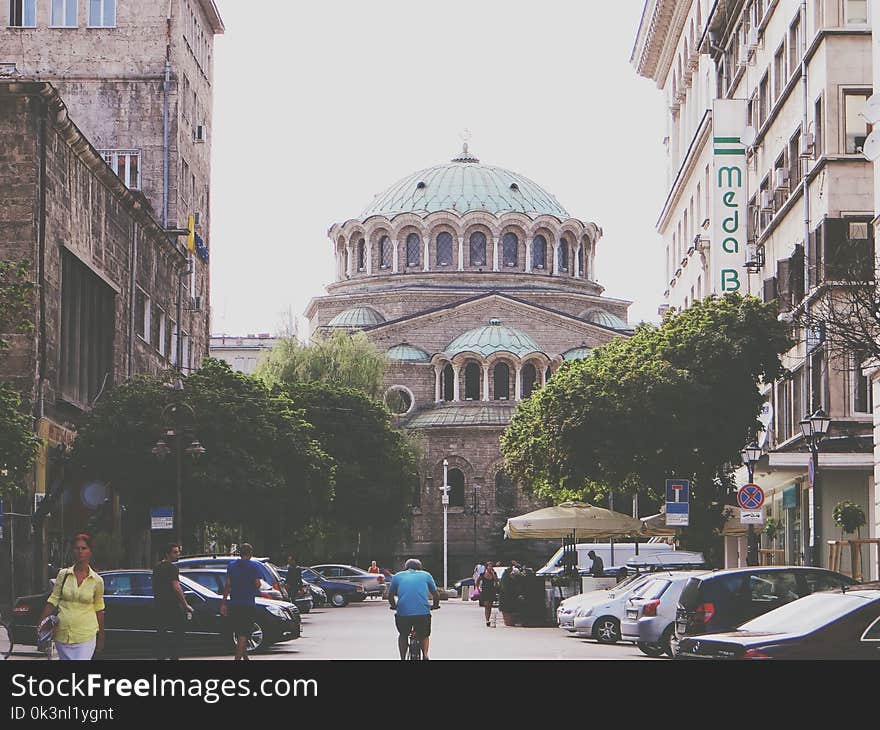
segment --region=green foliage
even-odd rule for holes
[[[782,525],[780,521],[770,516],[766,521],[763,532],[769,541],[775,541],[782,530]]]
[[[360,390],[375,399],[381,398],[384,389],[383,378],[387,362],[383,354],[378,351],[364,333],[349,334],[342,331],[337,331],[325,336],[315,336],[309,345],[304,345],[292,336],[279,341],[257,372],[267,383],[287,385],[298,383],[320,382]]]
[[[3,335],[28,332],[33,328],[30,312],[35,285],[30,281],[29,275],[30,263],[26,261],[16,261],[0,260],[0,351],[4,350],[9,346]]]
[[[11,498],[23,494],[25,480],[35,460],[40,441],[33,432],[31,416],[23,412],[20,395],[11,386],[0,382],[0,498]]]
[[[773,380],[785,374],[779,356],[792,346],[787,326],[777,320],[775,305],[735,294],[721,298],[709,297],[682,312],[669,315],[660,326],[640,325],[632,338],[616,340],[593,351],[589,358],[564,364],[544,388],[519,405],[501,443],[507,472],[538,496],[560,501],[577,497],[591,500],[609,489],[626,492],[645,490],[655,499],[661,499],[665,477],[692,479],[691,528],[685,531],[685,542],[703,547],[722,523],[723,502],[731,486],[731,464],[739,462],[739,450],[760,428],[757,418],[762,402],[757,382]]]
[[[841,501],[834,506],[833,513],[833,519],[836,525],[840,527],[844,533],[851,534],[859,529],[866,524],[866,517],[864,509],[859,505],[850,501]]]

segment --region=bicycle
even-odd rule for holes
[[[6,660],[13,653],[14,645],[14,641],[11,629],[6,621],[0,621],[0,660]]]
[[[422,649],[422,641],[417,635],[414,628],[410,633],[408,642],[408,646],[406,660],[423,660]]]

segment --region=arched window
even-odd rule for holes
[[[503,267],[513,267],[517,266],[518,258],[518,237],[513,233],[506,233],[503,237],[502,244]]]
[[[469,362],[465,369],[465,400],[480,400],[480,383],[481,367],[475,362]]]
[[[486,266],[486,236],[481,232],[478,231],[471,234],[469,243],[470,247],[470,266]]]
[[[500,362],[494,367],[494,400],[508,400],[510,395],[509,368],[506,363]]]
[[[437,255],[437,265],[443,267],[452,265],[453,261],[453,239],[451,234],[447,232],[442,232],[438,234],[436,241]]]
[[[411,233],[407,236],[406,243],[407,266],[417,266],[421,265],[421,240],[419,234],[415,233]]]
[[[538,235],[534,237],[532,244],[532,269],[544,269],[546,265],[546,246],[547,246],[545,237],[541,235]]]
[[[578,250],[577,256],[578,258],[578,273],[582,278],[584,274],[584,258],[585,250],[583,245],[581,245]]]
[[[380,241],[380,267],[384,269],[392,267],[393,255],[393,251],[391,242],[389,236],[383,236]]]
[[[559,241],[558,256],[558,266],[560,271],[568,271],[569,256],[568,249],[568,242],[564,238]]]
[[[443,373],[443,401],[452,401],[454,397],[454,371],[451,364],[447,364],[444,368]]]
[[[537,378],[537,372],[535,366],[530,363],[524,366],[521,371],[522,385],[522,399],[528,398],[532,394]]]
[[[495,502],[496,510],[502,512],[514,511],[516,508],[516,488],[513,482],[503,471],[499,471],[496,475],[495,480]]]
[[[550,366],[549,365],[546,369],[545,374],[545,382],[549,382],[553,374]]]
[[[357,257],[358,265],[358,270],[361,271],[366,268],[366,252],[365,241],[363,238],[358,241],[358,247],[357,251],[358,259]]]
[[[456,468],[447,470],[447,483],[450,488],[449,493],[449,506],[454,507],[464,507],[464,496],[465,480],[463,472]]]

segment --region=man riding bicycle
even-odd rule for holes
[[[430,573],[423,570],[421,562],[416,559],[408,559],[405,564],[405,570],[394,574],[389,587],[388,598],[392,610],[396,610],[395,622],[399,634],[398,641],[400,659],[405,659],[409,634],[414,631],[421,642],[423,659],[428,660],[429,640],[431,629],[431,618],[430,611],[440,607],[440,594]],[[429,602],[429,596],[433,596],[433,607]]]

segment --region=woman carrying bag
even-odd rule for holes
[[[486,627],[490,626],[490,620],[492,608],[498,592],[499,585],[499,581],[492,562],[487,562],[485,570],[479,578],[476,587],[479,592],[479,603],[485,610]]]
[[[102,652],[104,647],[104,580],[90,567],[91,549],[91,536],[84,534],[77,534],[72,541],[73,566],[59,571],[53,590],[48,599],[40,619],[40,629],[48,618],[57,613],[57,625],[54,632],[54,640],[59,660],[90,660],[94,654]]]

